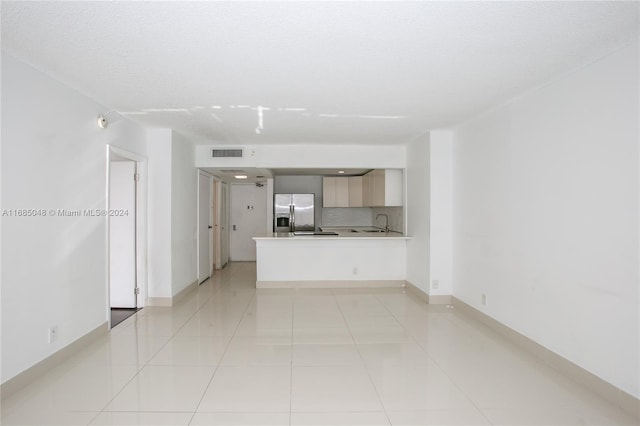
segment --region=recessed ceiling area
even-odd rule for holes
[[[320,176],[356,176],[363,175],[372,170],[359,168],[360,169],[343,168],[322,168],[312,169],[290,168],[284,169],[270,169],[274,176],[307,176],[311,175]]]
[[[532,1],[504,2],[271,2],[155,1],[115,2],[1,1],[1,49],[108,106],[111,121],[122,115],[147,127],[170,127],[199,144],[249,145],[280,144],[404,144],[429,130],[457,125],[532,88],[537,87],[617,50],[637,37],[638,3],[601,1],[551,2]]]
[[[267,179],[273,177],[271,171],[267,169],[256,168],[252,167],[231,167],[227,168],[199,168],[202,170],[218,178],[222,181],[228,183],[262,183],[267,181]],[[246,178],[236,178],[236,176],[246,176]]]
[[[267,179],[279,176],[358,176],[366,174],[370,169],[334,168],[287,168],[267,169],[247,167],[241,168],[202,168],[200,169],[219,178],[224,182],[229,183],[265,183]],[[236,178],[236,176],[246,176],[246,178]]]

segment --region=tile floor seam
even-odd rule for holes
[[[212,375],[203,391],[202,395],[197,403],[192,416],[189,422],[191,424],[197,413],[211,385],[221,365],[221,363],[225,356],[233,339],[236,335],[240,327],[243,318],[245,317],[251,303],[256,297],[255,290],[253,295],[246,304],[243,311],[241,318],[238,322],[230,339],[227,341],[225,349],[221,355]],[[199,309],[194,315],[194,316],[201,310]]]
[[[395,316],[391,310],[376,296],[376,299],[388,309],[390,313],[405,329],[411,338],[413,342],[417,344],[424,352],[426,357],[438,367],[438,368],[465,397],[490,425],[491,423],[484,413],[475,403],[472,399],[459,385],[441,366],[428,352],[427,348],[423,347],[420,343],[415,337],[413,333],[408,331],[403,321]],[[427,305],[427,309],[430,306],[420,299],[415,302]],[[447,311],[445,319],[455,326],[449,319],[449,313]]]
[[[198,308],[176,331],[172,331],[172,334],[166,342],[151,355],[149,356],[147,362],[139,368],[135,375],[128,381],[124,385],[102,408],[96,416],[92,421],[93,422],[101,413],[106,412],[105,410],[122,392],[135,378],[139,376],[142,370],[146,367],[150,365],[149,363],[162,351],[177,334],[186,324],[187,322],[197,314],[201,307]],[[142,312],[142,308],[133,315],[137,319],[139,312]],[[177,306],[184,303],[188,299],[183,299]],[[142,315],[145,316],[150,314],[148,312]],[[108,331],[111,332],[112,329]]]
[[[482,410],[468,394],[461,387],[458,382],[445,371],[437,360],[430,355],[426,348],[423,347],[416,339],[416,343],[424,350],[426,355],[440,370],[451,382],[465,397],[471,404],[481,415],[489,424],[493,423],[487,418],[485,414]],[[450,320],[448,316],[456,314],[447,312],[445,319],[447,321],[455,327],[460,328]]]
[[[389,425],[392,425],[392,423],[387,409],[381,397],[378,389],[374,382],[370,372],[364,359],[358,345],[352,332],[348,322],[340,305],[337,300],[336,294],[332,290],[332,294],[334,298],[348,330],[350,334],[363,366],[367,374],[370,383],[374,390],[379,403],[383,410],[386,418]]]
[[[542,359],[530,354],[526,350],[515,344],[485,324],[479,323],[480,327],[493,338],[498,339],[502,345],[518,355],[524,355],[531,359],[527,360],[534,363],[535,365],[544,369],[551,369],[555,371],[558,376],[570,381],[576,386],[580,387],[581,385],[570,377],[565,375],[563,372],[556,369],[546,363]],[[459,382],[452,377],[450,379],[465,395],[483,416],[489,421],[484,410],[501,410],[506,408],[501,406],[480,406],[460,387]],[[463,319],[469,319],[468,315],[463,312],[453,310],[447,313],[447,320],[456,327],[461,328],[448,318],[452,316]],[[580,408],[579,404],[573,402],[545,408]],[[586,392],[594,395],[596,394],[587,389]],[[516,407],[506,407],[509,408],[518,408]],[[436,362],[435,359],[431,358]]]
[[[263,423],[366,424],[554,424],[636,425],[635,419],[526,351],[462,314],[419,302],[398,291],[333,289],[316,290],[258,291],[254,288],[255,264],[232,265],[174,307],[148,310],[141,323],[113,341],[110,335],[80,356],[66,360],[63,369],[36,382],[32,390],[11,401],[11,413],[2,412],[2,424],[67,424],[216,424]],[[267,339],[260,343],[290,346],[289,366],[246,368],[246,362],[262,364],[273,361],[271,350],[249,356],[236,368],[240,375],[226,374],[220,364],[243,334],[269,335],[275,321],[291,327],[279,342]],[[198,314],[203,317],[193,336],[183,339],[177,337]],[[294,352],[296,336],[305,336],[311,348]],[[240,381],[244,387],[231,398],[217,399]],[[253,309],[261,314],[251,318],[250,327],[241,330],[242,322]],[[290,371],[288,414],[286,402],[286,371]],[[188,369],[156,369],[164,361],[167,368],[188,364]],[[130,383],[144,376],[145,386],[135,387]],[[251,344],[243,346],[244,355],[253,353]],[[336,346],[337,339],[349,343],[349,348]],[[275,360],[286,360],[283,347]],[[295,332],[296,321],[302,325],[299,335]],[[203,360],[218,362],[204,367]],[[106,411],[118,396],[113,410]],[[226,375],[226,379],[216,382],[216,377]],[[169,336],[155,336],[170,330]],[[364,341],[358,345],[355,336]]]
[[[294,355],[293,344],[293,331],[295,320],[295,298],[292,294],[291,301],[291,311],[292,309],[291,322],[290,345],[291,346],[290,367],[290,380],[289,386],[290,390],[289,395],[289,426],[291,426],[292,420],[292,414],[293,392],[293,359]]]
[[[96,416],[96,419],[100,413],[105,412],[105,408],[109,406],[118,395],[137,377],[144,368],[150,365],[149,363],[170,343],[173,338],[177,336],[180,331],[193,318],[202,310],[203,305],[198,305],[198,308],[188,318],[170,337],[165,344],[161,346],[137,372],[123,387],[103,408]],[[193,412],[190,423],[197,412],[207,390],[214,378],[220,364],[220,362],[218,362],[208,383],[204,390],[203,394]],[[231,339],[228,340],[226,348],[221,357],[222,358],[226,352],[231,341]],[[255,296],[255,295],[247,302],[244,313]],[[184,299],[175,307],[182,305],[187,302],[188,299]],[[234,331],[234,335],[239,326],[240,322],[239,321]],[[206,299],[206,300],[210,300],[211,296]],[[143,411],[135,411],[139,413]],[[139,314],[136,311],[135,315]]]
[[[525,349],[511,341],[484,323],[480,323],[479,326],[493,338],[497,339],[501,345],[506,347],[512,353],[524,356],[528,358],[527,362],[531,362],[538,367],[547,370],[553,370],[556,374],[553,378],[559,377],[570,382],[575,386],[587,393],[592,397],[600,397],[589,389],[583,389],[581,384],[560,370],[557,369],[547,363],[542,359],[530,353]],[[580,405],[574,399],[573,401],[547,407],[548,409],[567,408],[580,408]],[[484,406],[478,408],[486,418],[485,410],[503,410],[505,407],[499,406]],[[454,312],[454,315],[463,319],[469,319],[469,316],[463,312]],[[557,385],[563,388],[566,386],[562,383],[557,383]],[[513,409],[518,407],[506,407],[508,409]]]

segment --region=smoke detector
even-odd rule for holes
[[[97,120],[97,123],[100,128],[105,129],[108,127],[109,123],[108,119],[106,116],[102,115],[100,115]]]

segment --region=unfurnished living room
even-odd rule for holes
[[[636,1],[259,1],[1,1],[0,5],[1,57],[0,176],[1,424],[16,425],[640,425],[640,3]]]

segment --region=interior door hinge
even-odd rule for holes
[[[141,294],[140,293],[140,289],[141,288],[137,287],[134,289],[134,293],[137,295]]]
[[[140,175],[139,173],[135,173],[134,176],[134,181],[139,181],[140,179]]]

